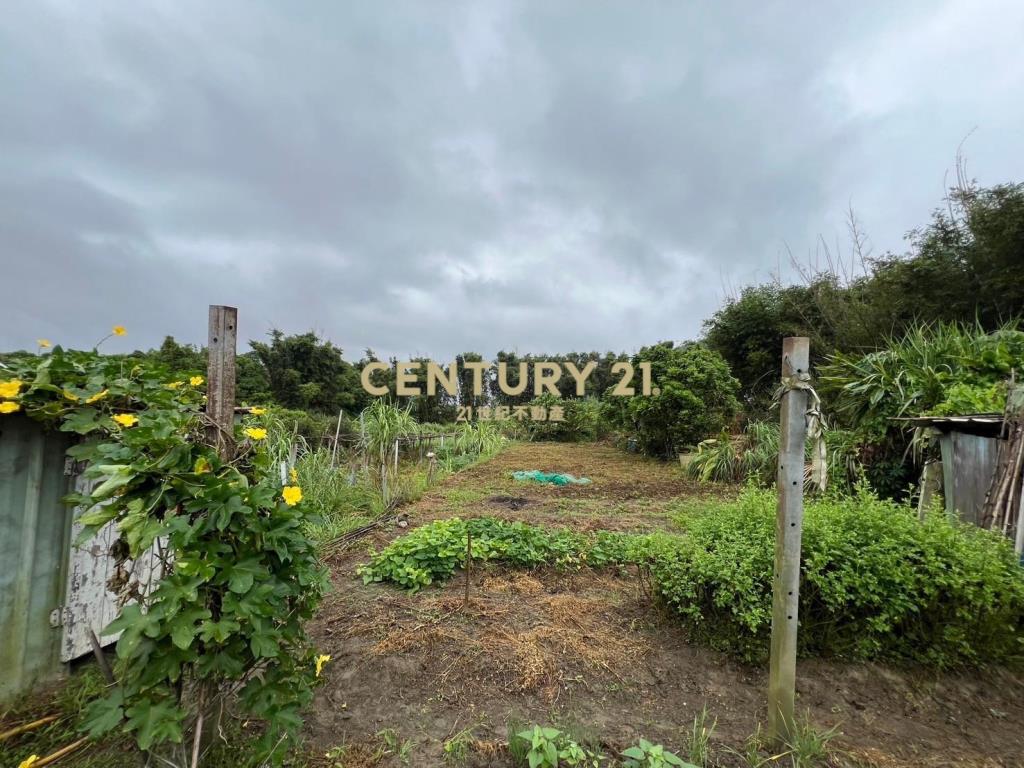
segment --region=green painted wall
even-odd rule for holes
[[[69,488],[64,472],[66,448],[71,444],[68,434],[46,430],[21,414],[0,415],[0,700],[7,699],[41,681],[59,676],[63,670],[59,657],[62,630],[51,626],[50,615],[62,602],[67,568],[72,511],[60,501]]]

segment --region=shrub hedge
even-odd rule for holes
[[[1005,537],[954,521],[937,510],[921,522],[907,505],[879,499],[863,488],[853,495],[807,502],[803,530],[799,649],[804,654],[863,659],[908,660],[940,668],[1024,659],[1024,572]],[[660,594],[694,630],[714,646],[756,661],[767,654],[771,623],[771,584],[776,496],[773,492],[748,489],[735,501],[681,517],[690,537],[687,548],[656,558],[652,566]]]

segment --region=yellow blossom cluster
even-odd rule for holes
[[[4,398],[0,403],[0,414],[9,414],[19,411],[21,407],[19,403],[7,398],[13,398],[17,397],[24,382],[17,378],[4,381],[0,381],[0,398]]]

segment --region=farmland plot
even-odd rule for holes
[[[509,731],[537,722],[570,730],[580,739],[615,755],[642,735],[687,757],[693,720],[706,708],[708,724],[716,719],[708,765],[751,765],[740,753],[765,717],[766,669],[743,664],[691,641],[677,619],[659,607],[637,568],[516,568],[475,564],[468,575],[459,569],[451,579],[413,594],[380,584],[362,584],[355,571],[368,560],[366,541],[331,558],[334,589],[310,629],[320,649],[332,657],[304,729],[314,759],[324,765],[513,765],[506,749]],[[1020,766],[1023,752],[1018,724],[1024,719],[1024,679],[1002,670],[965,675],[806,659],[798,667],[798,710],[809,711],[817,729],[836,728],[831,764],[858,766]],[[415,527],[440,519],[486,517],[579,531],[681,532],[672,516],[679,502],[718,492],[685,480],[677,466],[645,460],[601,445],[518,444],[485,463],[451,477],[406,510],[408,526],[377,533],[369,546],[379,549]],[[514,481],[510,473],[520,469],[554,470],[591,478],[592,484],[558,488]]]

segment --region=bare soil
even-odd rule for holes
[[[334,588],[311,629],[320,650],[332,656],[305,727],[314,760],[343,744],[349,745],[342,765],[445,766],[444,742],[466,745],[469,765],[511,766],[504,747],[510,727],[553,723],[615,753],[640,736],[682,751],[694,718],[705,706],[715,721],[712,766],[748,766],[737,753],[765,719],[766,669],[747,666],[689,641],[679,624],[652,602],[634,573],[476,568],[468,577],[461,571],[447,584],[412,595],[384,585],[363,586],[354,573],[370,547],[380,547],[419,524],[450,516],[489,516],[576,528],[642,531],[673,528],[672,511],[681,502],[723,493],[685,480],[678,466],[650,461],[599,445],[521,444],[489,461],[449,478],[405,510],[409,527],[383,530],[332,558]],[[837,729],[828,765],[887,768],[927,766],[1024,767],[1024,677],[1000,670],[958,675],[807,659],[798,666],[798,704],[818,729]],[[510,473],[518,468],[560,471],[591,478],[591,485],[560,487],[514,482]],[[385,746],[381,732],[389,728],[406,745],[405,755]],[[765,765],[790,765],[786,757]]]

